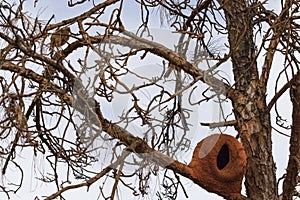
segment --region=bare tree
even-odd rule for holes
[[[29,1],[19,0],[14,3],[5,0],[0,3],[0,81],[1,85],[0,108],[0,135],[1,139],[0,152],[2,174],[1,191],[9,197],[24,185],[23,178],[28,171],[20,158],[29,151],[35,158],[42,155],[47,174],[36,168],[36,178],[40,181],[57,187],[46,199],[63,198],[64,192],[83,187],[89,188],[92,184],[99,184],[99,196],[104,199],[115,199],[120,187],[131,190],[133,196],[145,197],[150,191],[151,180],[163,171],[163,177],[160,183],[163,190],[157,191],[155,199],[175,199],[181,191],[187,196],[181,177],[186,177],[209,192],[214,192],[226,199],[242,199],[291,200],[300,196],[297,187],[299,183],[298,173],[300,166],[300,129],[299,36],[299,2],[290,0],[276,2],[280,9],[275,10],[268,4],[272,1],[218,0],[181,1],[151,0],[134,1],[110,0],[103,1],[69,0],[67,10],[83,6],[92,7],[75,16],[54,23],[54,15],[48,18],[32,17],[24,5],[38,6],[42,0]],[[244,185],[246,189],[246,195],[211,189],[202,178],[197,176],[186,160],[180,160],[177,154],[184,151],[193,152],[191,144],[191,130],[195,125],[191,116],[195,112],[185,105],[198,107],[211,101],[221,107],[220,121],[200,124],[222,132],[233,126],[245,150],[247,161]],[[283,177],[276,177],[276,169],[272,149],[272,135],[280,128],[290,140],[290,149],[286,171]],[[179,38],[174,49],[153,39],[150,24],[157,20]],[[291,124],[285,121],[277,101],[289,90],[292,110]],[[139,24],[135,32],[128,30],[128,5],[140,9],[136,20]],[[150,75],[135,68],[136,63],[147,63],[147,59],[155,59],[157,64]],[[10,170],[20,174],[18,182],[3,178],[10,175]],[[234,82],[228,79],[221,74],[225,69],[233,74]],[[223,103],[233,107],[229,111],[222,107]],[[134,126],[143,127],[141,135]],[[113,111],[118,111],[116,118],[110,116]],[[117,107],[122,103],[127,105],[121,110]],[[275,92],[268,102],[267,95]],[[278,192],[282,181],[282,194]],[[273,114],[276,123],[270,122]],[[199,115],[208,115],[200,110]],[[128,165],[131,171],[124,170]],[[200,67],[203,63],[207,68]],[[99,164],[105,159],[105,164]]]

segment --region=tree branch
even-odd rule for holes
[[[212,74],[210,76],[211,70],[202,70],[198,68],[179,55],[175,52],[160,44],[152,41],[147,40],[143,38],[139,37],[132,33],[127,31],[125,31],[122,33],[131,38],[111,35],[109,37],[101,35],[94,37],[90,37],[89,39],[92,44],[105,43],[117,44],[135,49],[139,51],[146,51],[150,52],[167,60],[172,64],[178,67],[191,76],[196,80],[200,80],[213,88],[217,93],[222,94],[230,98],[230,99],[236,96],[237,91],[235,90],[229,85],[216,78]],[[78,41],[71,43],[64,51],[63,55],[69,55],[73,51],[78,48],[83,46],[84,41]],[[218,66],[225,61],[221,60],[214,66]]]
[[[226,126],[234,126],[238,123],[237,122],[236,120],[229,120],[231,121],[219,122],[215,122],[209,123],[201,122],[200,124],[203,126],[209,126],[209,128],[223,127]]]
[[[290,88],[290,95],[291,101],[293,105],[292,118],[292,125],[290,141],[290,146],[289,150],[290,152],[288,165],[286,171],[287,171],[285,179],[283,183],[283,200],[292,200],[295,193],[295,188],[298,182],[298,175],[300,168],[300,73],[298,73],[295,77],[295,78]]]
[[[195,177],[193,177],[191,173],[191,169],[186,165],[180,162],[173,159],[168,156],[153,149],[142,139],[134,136],[126,130],[122,128],[116,124],[112,123],[103,117],[100,109],[100,105],[92,98],[88,97],[86,93],[82,89],[84,88],[79,81],[78,83],[74,84],[75,89],[74,90],[77,103],[82,106],[77,106],[73,97],[67,97],[71,99],[71,100],[65,102],[70,106],[73,106],[77,111],[83,114],[87,114],[87,110],[83,108],[87,106],[90,108],[87,115],[91,116],[91,120],[95,125],[100,127],[104,131],[109,134],[112,138],[120,140],[125,146],[129,147],[135,153],[143,158],[155,163],[162,167],[169,169],[193,181],[201,187],[205,188],[205,183]],[[62,96],[67,95],[64,91],[60,89],[54,84],[50,82],[45,78],[37,74],[31,70],[24,68],[22,69],[16,65],[6,62],[2,64],[2,69],[14,72],[19,73],[19,75],[32,80],[38,83],[47,85],[47,89],[52,90]],[[89,185],[93,183],[101,177],[102,177],[104,173],[109,173],[111,166],[109,166],[94,177],[89,181],[82,183],[65,187],[65,188],[53,194],[48,197],[50,199],[58,196],[67,190]],[[240,195],[230,195],[225,197],[226,199],[237,200],[243,200],[247,198]]]
[[[276,50],[276,48],[280,41],[280,38],[286,29],[289,25],[288,22],[289,24],[288,10],[290,9],[291,5],[287,0],[285,6],[280,14],[276,19],[271,28],[273,29],[273,35],[271,39],[270,38],[270,43],[266,54],[264,63],[262,69],[262,73],[260,77],[260,84],[265,88],[267,87],[267,83],[269,76],[269,75],[273,61]]]
[[[45,198],[45,200],[49,200],[54,199],[58,197],[63,193],[69,190],[78,188],[83,187],[85,186],[89,188],[90,186],[106,174],[110,172],[113,168],[114,169],[124,161],[127,156],[131,152],[127,151],[124,151],[120,157],[113,163],[105,168],[100,172],[93,177],[82,183],[71,185],[65,187]]]

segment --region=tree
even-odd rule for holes
[[[300,119],[299,46],[299,2],[289,0],[275,2],[281,7],[277,10],[269,8],[268,1],[223,0],[177,1],[152,1],[146,0],[133,2],[116,0],[98,1],[68,1],[68,9],[93,7],[74,16],[54,23],[55,15],[47,18],[33,17],[26,9],[28,5],[38,6],[41,1],[17,1],[13,3],[4,0],[0,3],[1,73],[0,79],[1,83],[1,155],[2,177],[1,189],[8,197],[24,186],[23,178],[27,172],[20,160],[25,151],[36,157],[43,154],[46,173],[38,173],[41,169],[36,169],[37,179],[50,185],[55,184],[56,190],[45,199],[63,198],[66,191],[103,182],[99,189],[99,196],[114,199],[120,186],[132,190],[132,195],[145,196],[150,190],[150,180],[163,170],[162,186],[165,190],[156,193],[156,198],[176,199],[179,192],[185,192],[182,176],[205,188],[204,184],[193,176],[185,163],[177,159],[178,152],[192,151],[190,133],[193,124],[191,116],[193,111],[186,106],[185,100],[195,107],[214,101],[220,106],[224,103],[232,105],[232,112],[221,107],[221,121],[201,124],[223,132],[230,127],[234,128],[244,147],[247,158],[245,181],[246,195],[218,194],[227,199],[276,199],[290,200],[300,195],[297,191],[300,153]],[[276,169],[272,149],[272,138],[276,126],[288,133],[290,144],[287,170],[282,178],[276,177]],[[159,14],[162,25],[179,36],[175,50],[152,39],[151,24],[157,19]],[[280,112],[279,99],[289,90],[293,119],[289,126]],[[155,75],[148,75],[133,68],[136,63],[146,63],[151,59],[158,63]],[[136,33],[128,30],[130,10],[128,6],[140,9]],[[125,97],[126,109],[118,110],[115,100]],[[12,171],[20,173],[19,179],[12,182],[6,179]],[[234,82],[230,81],[222,76],[224,70],[232,71]],[[133,123],[143,127],[143,133],[138,135],[132,127]],[[120,111],[116,119],[110,118],[111,109]],[[99,163],[103,158],[108,164],[100,170]],[[129,173],[122,169],[129,165],[134,171]],[[270,74],[275,74],[277,78],[274,85]],[[282,193],[278,194],[279,184],[282,180]],[[275,90],[274,95],[267,101],[268,94]],[[204,63],[209,69],[198,67]],[[103,188],[110,187],[108,195]],[[274,124],[271,120],[272,114],[276,119]],[[126,82],[126,77],[135,81]],[[107,184],[113,179],[112,185]]]

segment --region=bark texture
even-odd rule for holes
[[[283,188],[283,200],[292,200],[295,192],[295,188],[298,182],[297,177],[298,179],[298,174],[300,166],[300,73],[299,73],[294,80],[294,81],[290,89],[290,95],[291,101],[293,105],[292,120],[292,128],[290,142],[290,147],[289,152],[290,150],[289,160],[288,164],[286,177],[284,181]]]
[[[228,0],[222,2],[222,6],[224,7],[228,32],[228,37],[231,51],[233,70],[235,82],[236,95],[231,99],[233,103],[235,116],[238,121],[236,128],[239,133],[247,155],[247,164],[246,179],[245,183],[247,192],[247,196],[251,199],[269,199],[276,200],[278,197],[275,170],[275,166],[272,155],[272,148],[270,115],[267,109],[265,96],[266,92],[265,85],[260,84],[256,60],[255,47],[251,22],[251,8],[247,6],[246,0]]]

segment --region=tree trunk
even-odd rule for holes
[[[227,0],[221,5],[224,9],[228,31],[229,42],[231,51],[233,70],[235,82],[234,87],[237,93],[231,99],[233,103],[234,111],[235,116],[238,122],[236,128],[240,136],[247,155],[247,164],[246,179],[245,183],[248,197],[251,199],[270,200],[274,200],[278,199],[277,187],[275,171],[275,166],[272,155],[272,149],[270,117],[266,104],[265,92],[265,85],[260,84],[256,61],[255,46],[253,39],[253,33],[251,21],[251,8],[247,7],[246,0]]]
[[[298,73],[290,89],[290,97],[293,105],[292,120],[292,126],[290,142],[290,147],[289,152],[290,150],[289,160],[287,170],[286,177],[283,184],[283,200],[292,200],[294,194],[295,188],[298,182],[298,174],[300,166],[300,73]]]

